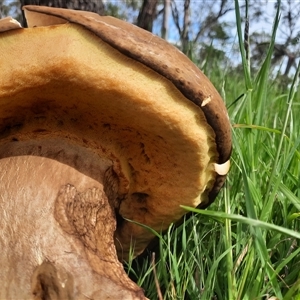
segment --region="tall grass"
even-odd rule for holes
[[[216,299],[220,300],[243,299],[300,299],[300,143],[300,117],[299,66],[291,84],[283,88],[279,81],[280,77],[271,76],[271,59],[280,15],[278,11],[274,21],[272,36],[266,56],[259,69],[251,75],[251,61],[244,48],[244,38],[238,1],[235,1],[238,34],[242,63],[241,71],[218,70],[210,73],[211,79],[220,91],[225,90],[224,99],[227,104],[232,125],[233,145],[232,166],[225,186],[213,205],[206,210],[194,210],[194,215],[177,228],[171,226],[166,234],[159,238],[160,255],[154,261],[150,254],[139,263],[129,262],[128,272],[145,290],[147,297],[151,299],[158,299],[158,290],[164,299]],[[230,105],[239,95],[244,95],[237,101]]]

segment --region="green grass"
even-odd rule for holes
[[[279,17],[279,11],[274,22],[273,35],[266,56],[259,69],[251,73],[251,60],[247,58],[244,50],[243,31],[239,13],[238,1],[236,1],[236,13],[238,34],[242,63],[239,73],[231,68],[224,70],[204,70],[222,94],[227,105],[232,125],[233,144],[232,165],[226,184],[213,205],[206,210],[194,210],[193,216],[177,228],[171,226],[166,234],[158,237],[160,254],[153,263],[151,255],[137,262],[128,262],[128,273],[144,288],[147,298],[158,299],[158,290],[162,291],[162,299],[216,299],[220,300],[247,299],[300,299],[300,133],[300,114],[299,67],[290,85],[283,87],[280,83],[280,77],[274,77],[271,73],[271,60]],[[237,102],[233,101],[243,95]],[[159,289],[155,283],[159,283]]]

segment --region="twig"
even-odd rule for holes
[[[153,268],[153,271],[155,283],[157,291],[158,297],[159,300],[163,300],[162,291],[161,293],[160,287],[157,276],[155,265],[155,254],[156,253],[152,252],[152,257],[151,264]]]

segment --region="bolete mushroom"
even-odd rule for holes
[[[26,5],[24,9],[29,28],[23,28],[10,17],[0,22],[0,164],[1,171],[0,192],[0,240],[1,246],[0,299],[145,299],[143,291],[127,277],[119,261],[127,259],[132,246],[136,255],[140,254],[153,238],[153,234],[137,222],[160,231],[182,218],[186,212],[180,205],[203,207],[212,202],[222,185],[229,167],[231,148],[230,124],[224,104],[213,85],[189,59],[174,47],[158,37],[123,21],[108,17],[101,17],[94,13]]]

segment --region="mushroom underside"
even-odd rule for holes
[[[22,29],[3,33],[4,37],[0,41],[1,47],[12,56],[9,61],[14,61],[14,72],[12,72],[5,55],[0,57],[3,79],[0,94],[0,108],[4,117],[0,121],[0,133],[1,143],[45,140],[55,138],[65,139],[71,143],[90,149],[99,156],[111,160],[119,181],[118,198],[120,202],[119,212],[122,217],[144,224],[158,231],[165,229],[170,223],[175,222],[186,213],[179,205],[198,206],[202,201],[206,201],[216,177],[214,166],[218,159],[213,131],[207,123],[201,109],[183,97],[170,82],[146,67],[126,57],[95,38],[93,34],[77,25],[71,24],[64,24],[55,26],[26,29],[26,35]],[[136,224],[125,222],[117,229],[116,238],[119,242],[118,252],[127,255],[134,236],[136,253],[140,253],[152,237],[151,233]],[[35,42],[30,52],[22,50],[29,39]],[[16,48],[21,50],[14,54]]]

